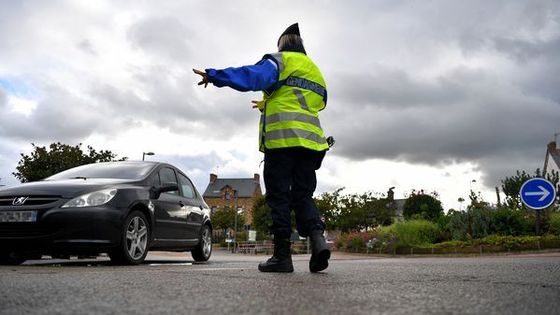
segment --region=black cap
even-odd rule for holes
[[[300,36],[299,28],[298,23],[293,23],[295,24],[290,25],[281,35],[280,37],[284,35],[286,35],[291,34]]]
[[[300,33],[298,23],[293,23],[295,24],[290,25],[281,35],[278,40],[277,45],[278,47],[280,44],[280,39],[285,35],[295,35],[300,36]],[[292,42],[292,44],[282,47],[281,51],[290,51],[306,53],[302,43],[298,44],[293,44]]]

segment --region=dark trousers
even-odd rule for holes
[[[295,211],[297,230],[301,236],[306,237],[313,230],[324,230],[324,225],[320,218],[318,209],[312,197],[317,185],[315,170],[319,170],[326,151],[320,152],[302,148],[287,148],[285,149],[270,149],[265,151],[264,179],[266,191],[266,201],[271,209],[272,219],[272,231],[276,238],[289,238],[291,234],[291,210]]]

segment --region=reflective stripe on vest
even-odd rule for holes
[[[272,53],[274,54],[270,54],[274,59],[276,62],[278,66],[278,71],[280,74],[283,70],[284,72],[285,67],[282,56],[282,53]]]
[[[303,94],[300,90],[296,89],[293,89],[293,93],[295,94],[302,109],[309,111],[309,109],[307,103]]]
[[[300,113],[277,113],[266,117],[266,123],[270,124],[282,121],[294,121],[308,123],[313,125],[318,128],[321,128],[320,122],[318,118],[316,117]],[[264,116],[261,117],[261,123],[265,122],[264,121]]]
[[[319,144],[325,144],[327,143],[324,137],[322,137],[312,132],[306,130],[298,129],[281,129],[279,130],[275,130],[267,132],[265,136],[266,140],[276,140],[280,139],[299,138],[310,140]]]

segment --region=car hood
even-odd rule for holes
[[[112,186],[118,186],[124,184],[130,184],[134,181],[119,179],[107,179],[92,178],[88,179],[74,179],[51,181],[41,181],[25,183],[1,189],[0,190],[0,196],[30,196],[34,195],[51,196],[60,196],[64,198],[72,198],[82,194]]]

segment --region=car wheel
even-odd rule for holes
[[[200,234],[199,243],[191,252],[192,257],[195,261],[200,262],[208,261],[211,255],[212,251],[212,235],[210,227],[208,225],[204,225],[201,230]]]
[[[133,211],[128,216],[125,221],[123,228],[123,232],[120,245],[108,253],[113,263],[120,264],[135,265],[143,262],[148,252],[148,243],[150,232],[150,228],[147,220],[144,214],[138,211]]]
[[[22,256],[21,256],[14,252],[1,252],[0,255],[0,265],[19,265],[26,261],[26,259]]]

